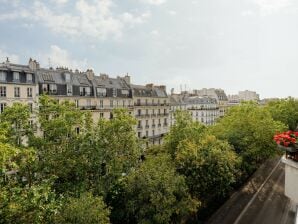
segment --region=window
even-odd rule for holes
[[[121,106],[125,107],[125,100],[123,100],[123,105]]]
[[[32,97],[32,89],[33,88],[29,87],[27,89],[27,97]]]
[[[87,100],[87,108],[90,108],[91,106],[91,100]]]
[[[138,137],[141,138],[141,132],[138,132]]]
[[[91,96],[91,88],[89,87],[80,87],[80,96]]]
[[[147,130],[146,132],[146,136],[147,138],[149,134]]]
[[[106,96],[106,92],[107,92],[105,88],[97,88],[97,96],[100,97],[105,97]]]
[[[138,122],[138,128],[141,128],[142,122],[140,119]]]
[[[103,100],[100,100],[100,108],[103,108]]]
[[[138,109],[138,114],[140,117],[141,113],[141,109]]]
[[[28,103],[29,110],[32,114],[33,110],[33,103]]]
[[[27,82],[32,82],[33,80],[33,78],[32,74],[28,73],[27,72],[26,77]]]
[[[46,84],[42,84],[42,89],[43,93],[47,93],[48,91],[48,85]]]
[[[68,84],[67,85],[67,95],[70,96],[72,95],[72,85]]]
[[[110,107],[113,108],[113,100],[110,100]]]
[[[53,94],[57,93],[57,85],[55,84],[50,84],[49,87],[50,93],[54,93]]]
[[[100,118],[103,118],[104,117],[104,113],[101,112],[100,114]]]
[[[4,113],[2,112],[6,109],[4,108],[8,105],[5,103],[0,103],[0,113]]]
[[[113,97],[115,97],[117,96],[117,91],[114,87],[113,89],[113,93],[112,91]]]
[[[14,87],[14,96],[16,97],[20,97],[20,87]]]
[[[69,73],[65,73],[65,80],[66,82],[70,82],[70,74]]]
[[[0,86],[0,97],[6,97],[6,87],[4,86]]]
[[[0,74],[0,81],[6,81],[6,72],[1,71]]]
[[[75,100],[75,104],[78,109],[79,106],[79,100]]]
[[[20,72],[13,72],[13,81],[19,81],[20,80],[19,73]]]
[[[121,90],[121,94],[124,95],[128,96],[129,95],[129,91],[127,90]]]
[[[33,120],[29,120],[28,123],[28,124],[32,129],[33,127]]]

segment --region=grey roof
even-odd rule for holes
[[[125,81],[126,80],[124,80],[120,78],[111,78],[107,76],[95,76],[93,82],[94,86],[99,87],[111,88],[122,89],[129,89],[129,87]]]
[[[167,96],[167,94],[165,90],[160,87],[154,86],[150,87],[141,85],[136,85],[132,84],[130,85],[133,90],[133,94],[134,96],[143,97],[155,97],[166,98]]]
[[[2,62],[4,63],[0,63],[0,69],[4,71],[10,70],[15,71],[19,71],[19,72],[23,71],[29,73],[34,73],[34,71],[30,69],[28,65],[21,65],[9,63]]]
[[[216,88],[215,92],[218,97],[219,100],[228,101],[228,98],[224,91],[225,90],[217,89]]]
[[[88,79],[85,73],[74,72],[67,70],[63,70],[55,69],[57,70],[49,69],[38,69],[37,72],[37,79],[39,83],[48,83],[63,84],[67,84],[68,82],[67,83],[65,79],[65,75],[66,73],[70,74],[70,83],[73,85],[79,86],[81,85],[86,86],[90,86],[92,85],[90,81]]]
[[[217,102],[217,100],[215,98],[207,97],[192,96],[192,97],[187,98],[186,101],[189,104],[216,104]]]

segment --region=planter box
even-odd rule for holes
[[[298,148],[295,144],[295,146],[287,147],[280,145],[278,145],[278,148],[281,149],[281,150],[286,152],[286,157],[287,159],[291,159],[295,161],[298,161],[298,149],[296,148]]]

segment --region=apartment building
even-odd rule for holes
[[[186,107],[187,109],[190,113],[194,121],[197,121],[202,123],[208,126],[210,125],[214,125],[216,121],[220,116],[220,108],[218,103],[216,99],[215,98],[207,97],[192,96],[186,99]]]
[[[69,100],[82,110],[90,111],[95,123],[99,118],[113,119],[113,110],[116,108],[124,108],[128,110],[130,114],[137,119],[136,134],[139,138],[146,139],[148,144],[160,144],[164,136],[168,131],[170,123],[169,113],[170,109],[169,101],[165,86],[156,86],[149,84],[144,86],[131,84],[130,76],[112,78],[105,74],[95,75],[93,71],[89,69],[84,72],[76,71],[61,67],[55,69],[51,68],[41,68],[37,61],[30,59],[29,65],[21,65],[11,64],[8,60],[0,65],[0,113],[4,110],[6,106],[10,106],[15,102],[21,102],[29,105],[32,110],[37,106],[38,100],[38,96],[42,94],[50,95],[60,101]]]
[[[37,72],[38,84],[39,92],[42,94],[46,94],[61,100],[68,100],[75,103],[76,106],[82,110],[90,111],[95,122],[100,118],[113,119],[113,110],[116,108],[126,108],[132,113],[133,109],[132,96],[129,85],[126,83],[125,78],[111,78],[105,74],[101,74],[100,76],[96,76],[92,70],[88,70],[85,72],[73,71],[63,68],[54,69],[39,69]]]
[[[169,113],[170,107],[168,95],[167,95],[165,86],[154,86],[153,84],[149,84],[145,86],[141,85],[136,85],[130,84],[133,94],[134,110],[134,114],[138,122],[137,127],[137,134],[139,138],[148,139],[148,144],[161,144],[162,139],[169,129],[170,124],[170,120]]]
[[[199,90],[194,90],[193,93],[195,95],[204,97],[205,96],[209,97],[214,98],[217,100],[219,107],[219,116],[222,117],[224,116],[228,108],[228,98],[226,94],[223,89],[218,89],[212,88],[206,89],[208,88],[204,88]]]
[[[35,74],[36,64],[38,67],[38,63],[35,64],[31,58],[28,65],[22,65],[14,64],[10,63],[8,57],[6,61],[0,64],[0,114],[5,110],[5,107],[10,106],[17,102],[28,105],[31,112],[33,112],[37,105],[37,100],[38,90],[35,83],[36,78]],[[36,119],[34,112],[31,116],[30,122],[32,126]]]
[[[197,121],[205,125],[213,125],[220,116],[220,108],[217,99],[215,98],[210,97],[206,96],[198,96],[194,94],[190,94],[186,92],[184,92],[180,94],[173,94],[170,96],[171,108],[171,125],[175,124],[175,119],[174,114],[176,110],[184,110],[189,112],[192,117],[193,121]]]

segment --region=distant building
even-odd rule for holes
[[[246,90],[244,91],[239,91],[238,94],[232,95],[228,95],[228,105],[231,106],[237,105],[241,103],[243,101],[253,101],[258,102],[260,101],[259,96],[260,95],[253,91]]]
[[[32,126],[36,122],[36,118],[34,110],[37,106],[38,89],[36,85],[36,75],[35,70],[40,66],[30,58],[29,65],[22,65],[14,64],[10,63],[8,57],[6,61],[0,64],[0,114],[4,111],[7,106],[11,106],[15,103],[18,102],[23,104],[28,105],[30,111],[32,112],[31,117],[29,122]]]
[[[197,121],[203,124],[208,125],[213,125],[220,116],[220,108],[217,100],[218,99],[207,96],[197,96],[192,94],[188,94],[184,92],[185,93],[179,94],[173,94],[170,96],[171,108],[171,124],[173,125],[175,122],[174,114],[176,110],[181,110],[188,111],[192,117],[192,121]]]
[[[149,140],[148,144],[160,144],[164,136],[169,130],[170,122],[170,118],[169,114],[170,110],[169,98],[166,92],[166,86],[155,86],[152,84],[147,84],[146,86],[140,85],[135,85],[131,84],[130,86],[132,90],[133,96],[134,108],[134,115],[138,123],[136,128],[137,134],[139,138],[147,139]]]
[[[105,74],[95,75],[93,71],[89,69],[85,72],[73,71],[67,68],[60,67],[55,69],[49,68],[40,68],[39,63],[34,60],[30,59],[29,65],[21,65],[11,64],[7,59],[7,62],[0,64],[0,113],[4,111],[6,106],[10,106],[15,102],[20,102],[29,105],[32,111],[38,104],[38,95],[43,94],[49,95],[60,101],[68,100],[74,103],[79,109],[90,111],[95,122],[100,118],[109,119],[113,119],[113,110],[116,108],[124,108],[128,110],[130,114],[138,120],[138,124],[136,127],[136,134],[139,138],[148,139],[148,144],[160,144],[164,135],[168,132],[170,121],[169,113],[170,109],[169,100],[165,86],[155,86],[151,84],[144,86],[132,84],[128,75],[122,77],[112,78]]]
[[[225,90],[212,88],[208,89],[204,88],[202,89],[193,91],[193,95],[202,96],[202,97],[205,96],[209,97],[214,98],[216,99],[219,106],[219,116],[222,117],[224,116],[228,108],[228,97],[224,91]]]
[[[246,90],[244,91],[239,91],[238,96],[239,94],[239,100],[242,101],[254,101],[258,102],[260,100],[259,98],[259,94],[257,94],[257,93],[253,91]]]

